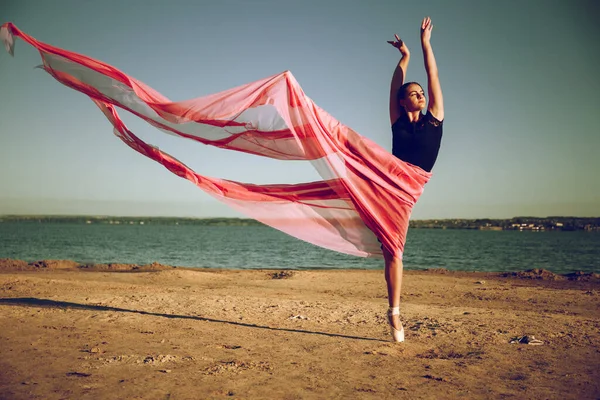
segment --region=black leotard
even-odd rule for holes
[[[398,119],[392,126],[393,139],[392,152],[393,155],[404,161],[418,166],[424,170],[430,172],[434,165],[437,158],[441,142],[443,127],[443,121],[438,121],[428,110],[425,115],[421,115],[418,121],[411,123],[406,113],[402,113]]]

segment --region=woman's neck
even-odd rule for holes
[[[408,120],[412,123],[416,122],[420,119],[421,115],[421,111],[419,109],[418,111],[414,111],[406,112]]]

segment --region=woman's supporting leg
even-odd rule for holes
[[[402,259],[394,256],[384,248],[383,251],[385,262],[385,277],[387,285],[389,308],[396,308],[400,306],[400,299],[403,269]],[[392,324],[395,329],[400,329],[401,325],[399,315],[392,315]]]

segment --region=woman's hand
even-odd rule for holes
[[[410,55],[410,53],[405,43],[399,38],[397,34],[395,34],[395,41],[386,41],[394,47],[398,49],[403,56]]]
[[[431,33],[433,26],[432,22],[430,18],[431,17],[427,17],[423,19],[421,27],[421,42],[424,43],[429,43],[431,38]]]

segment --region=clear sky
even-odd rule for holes
[[[600,61],[599,1],[534,0],[504,1],[480,0],[399,1],[277,0],[174,0],[80,1],[5,0],[0,3],[0,23],[11,21],[38,40],[100,59],[145,82],[175,101],[211,94],[290,69],[307,95],[341,122],[391,150],[388,110],[389,83],[400,54],[386,42],[396,33],[407,43],[412,55],[407,79],[426,83],[418,33],[422,18],[430,15],[434,24],[432,43],[439,68],[445,103],[444,139],[434,173],[413,213],[413,218],[459,218],[566,215],[600,217],[600,130],[598,124],[600,84],[597,72]],[[0,214],[83,214],[192,216],[238,216],[194,186],[127,147],[113,135],[108,121],[87,97],[61,85],[37,67],[41,62],[38,53],[19,39],[13,60],[4,50],[0,54]],[[295,181],[314,178],[298,175],[292,163],[288,170],[278,162],[222,150],[168,136],[122,112],[125,121],[136,134],[176,156],[201,174],[255,183],[283,183],[291,176]]]

